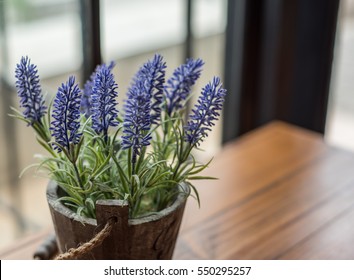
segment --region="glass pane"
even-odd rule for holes
[[[2,160],[0,166],[0,227],[2,231],[0,241],[0,249],[8,243],[24,234],[35,231],[44,226],[52,224],[45,197],[46,178],[41,178],[39,174],[35,175],[35,168],[31,169],[19,178],[21,171],[31,164],[36,163],[35,154],[45,154],[36,140],[32,129],[21,122],[9,117],[10,106],[18,108],[18,100],[14,86],[14,70],[21,57],[28,55],[33,63],[37,65],[41,81],[42,90],[49,102],[55,93],[57,88],[66,78],[69,73],[77,72],[80,68],[82,63],[81,46],[81,27],[79,13],[79,2],[75,0],[58,0],[54,1],[34,0],[16,0],[12,1],[1,1],[0,7],[1,15],[1,33],[0,74],[1,78],[0,91],[1,104],[0,108],[0,151]]]
[[[354,61],[353,55],[354,47],[354,0],[347,0],[341,2],[340,12],[338,20],[337,35],[334,60],[333,65],[331,89],[331,95],[328,112],[326,132],[326,140],[330,143],[337,146],[352,150],[354,150],[354,85],[353,81]]]

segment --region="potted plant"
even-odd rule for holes
[[[14,116],[33,128],[39,143],[47,152],[35,166],[46,171],[50,179],[47,189],[47,196],[60,252],[71,258],[90,259],[170,259],[172,256],[187,197],[192,194],[199,201],[198,193],[191,181],[211,178],[197,175],[211,163],[201,164],[193,157],[193,152],[208,135],[221,110],[226,92],[217,76],[205,86],[187,122],[184,121],[185,104],[190,97],[192,87],[200,76],[204,62],[200,59],[189,59],[175,70],[170,78],[165,82],[166,64],[158,53],[139,69],[132,81],[122,108],[118,110],[118,86],[112,73],[114,63],[99,65],[81,91],[73,76],[59,87],[52,104],[46,105],[41,89],[37,67],[26,57],[22,57],[15,70],[16,86],[22,111],[14,109]]]

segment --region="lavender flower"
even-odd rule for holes
[[[85,114],[86,118],[87,118],[92,115],[91,108],[91,100],[92,90],[94,86],[94,80],[98,71],[99,71],[102,66],[106,66],[106,64],[101,64],[103,65],[98,65],[95,70],[91,75],[89,80],[85,83],[82,96],[80,107],[80,111]],[[106,67],[110,70],[114,69],[115,64],[113,61]]]
[[[137,82],[134,86],[129,89],[128,94],[128,98],[125,104],[125,116],[123,125],[122,148],[127,149],[132,148],[132,163],[135,164],[138,155],[140,155],[141,150],[144,146],[148,146],[152,137],[151,136],[149,131],[151,126],[151,121],[150,112],[151,108],[150,103],[150,96],[144,92],[144,87],[143,82]]]
[[[108,135],[108,130],[109,126],[116,126],[120,123],[116,120],[118,114],[118,110],[116,109],[117,103],[116,99],[118,94],[117,91],[118,85],[115,83],[113,75],[111,72],[110,68],[103,64],[98,70],[94,79],[94,85],[92,89],[91,101],[92,123],[93,128],[98,134],[103,132],[106,142]]]
[[[203,138],[207,136],[209,131],[211,131],[211,127],[214,125],[214,121],[220,116],[219,111],[221,111],[224,100],[224,97],[226,93],[226,90],[222,88],[222,84],[220,82],[220,78],[214,77],[213,81],[208,83],[203,89],[201,94],[195,107],[192,111],[194,113],[190,117],[190,119],[185,127],[185,138],[186,142],[189,142],[192,146],[199,145],[200,141],[203,141]]]
[[[66,84],[62,84],[58,89],[58,91],[54,100],[52,117],[55,119],[51,124],[52,135],[55,139],[55,141],[67,150],[70,155],[70,148],[71,144],[78,144],[80,140],[82,133],[79,133],[80,124],[79,120],[80,116],[80,106],[81,92],[77,84],[75,86],[75,77],[71,76]],[[54,145],[55,149],[57,149],[60,153],[62,150],[60,146]]]
[[[151,62],[150,60],[141,67],[135,76],[134,81],[135,84],[139,83],[143,86],[139,87],[150,97],[151,103],[151,123],[156,124],[160,120],[161,110],[161,106],[163,99],[163,91],[165,80],[165,72],[166,64],[163,60],[161,55],[156,54]]]
[[[84,114],[85,114],[86,118],[88,118],[92,115],[91,108],[91,96],[93,84],[94,83],[90,80],[89,80],[85,83],[83,93],[81,98],[80,107],[80,112]]]
[[[30,59],[26,56],[27,57],[22,57],[20,62],[17,66],[15,71],[16,83],[17,92],[20,99],[20,107],[24,108],[23,114],[24,118],[28,120],[32,126],[35,121],[41,123],[41,119],[46,113],[47,108],[44,104],[44,99],[41,93],[41,86],[40,88],[37,66],[33,64],[31,64]]]
[[[167,113],[171,116],[173,111],[176,111],[182,108],[184,104],[183,103],[188,97],[191,91],[191,87],[195,84],[196,80],[200,77],[201,72],[201,68],[205,63],[200,59],[192,60],[194,59],[188,59],[186,63],[178,67],[173,73],[172,77],[167,81],[167,85],[165,87],[165,91],[167,98]]]

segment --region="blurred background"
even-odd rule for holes
[[[315,1],[308,7],[305,0],[293,1],[277,0],[252,1],[214,0],[127,0],[1,0],[0,5],[0,228],[0,250],[26,235],[40,230],[52,224],[46,203],[45,190],[48,180],[30,169],[19,178],[22,171],[31,164],[36,162],[35,155],[44,152],[36,142],[33,131],[23,123],[9,117],[10,106],[17,107],[18,100],[14,86],[14,70],[22,55],[28,55],[38,67],[42,88],[48,102],[52,99],[59,85],[74,74],[82,87],[94,65],[98,62],[116,61],[114,72],[118,84],[121,104],[133,75],[144,62],[156,53],[162,54],[167,62],[167,76],[188,57],[202,58],[205,62],[204,70],[201,78],[194,88],[196,93],[215,75],[222,77],[229,92],[229,98],[224,117],[204,144],[204,157],[214,156],[223,144],[272,119],[281,119],[321,133],[329,144],[354,151],[354,0],[330,1]],[[306,79],[290,78],[293,73],[304,73],[307,68],[314,71],[306,73]],[[301,27],[316,34],[324,34],[329,36],[302,36]],[[295,61],[313,61],[313,69]],[[287,31],[288,26],[293,26],[295,35],[291,37]],[[320,118],[316,115],[309,116],[307,111],[319,111]],[[316,50],[316,44],[326,47],[321,52]],[[301,102],[311,105],[313,110],[308,110]],[[304,118],[286,113],[295,111]],[[314,45],[307,46],[307,42],[314,40]],[[312,86],[313,82],[324,86]],[[97,31],[97,21],[101,24]]]

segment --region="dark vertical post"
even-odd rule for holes
[[[224,105],[223,128],[223,141],[226,142],[240,135],[241,127],[244,123],[240,111],[242,100],[242,80],[244,76],[242,67],[244,63],[243,55],[244,49],[244,37],[246,32],[247,8],[247,0],[235,0],[237,1],[228,0],[227,19],[225,49],[224,84],[228,92]]]
[[[280,119],[290,122],[295,124],[321,133],[325,133],[325,127],[329,92],[331,77],[332,65],[339,4],[339,0],[316,0],[308,1],[304,0],[298,1],[292,0],[290,4],[283,6],[283,21],[287,19],[285,17],[295,14],[293,8],[295,8],[297,15],[290,30],[283,26],[282,31],[282,44],[293,41],[292,46],[282,47],[283,51],[289,49],[292,53],[292,63],[285,65],[285,61],[284,57],[289,56],[285,54],[279,60],[278,74],[279,80],[284,80],[282,75],[286,75],[289,82],[281,85],[278,89],[278,95],[282,94],[282,102],[278,103],[279,110],[278,115]],[[289,32],[293,30],[293,35]],[[283,108],[287,108],[286,112]]]
[[[87,80],[96,67],[98,65],[102,63],[101,53],[100,28],[100,4],[99,0],[80,0],[81,11],[82,33],[83,62],[83,81]]]
[[[192,24],[192,15],[193,11],[192,4],[192,0],[186,0],[185,4],[186,4],[185,22],[186,24],[186,37],[184,45],[184,61],[185,63],[186,59],[191,58],[193,50],[192,51],[193,46],[192,41],[193,41]],[[189,113],[191,109],[191,103],[189,99],[186,103],[185,120],[187,123]]]
[[[330,82],[339,0],[315,0],[311,1],[303,0],[228,0],[228,17],[226,35],[225,68],[225,86],[228,90],[228,96],[225,104],[223,142],[228,141],[273,119],[280,119],[324,134]]]
[[[184,45],[184,55],[185,59],[192,57],[192,42],[193,38],[192,29],[192,0],[186,0],[186,19],[185,17],[186,23],[186,37]]]

